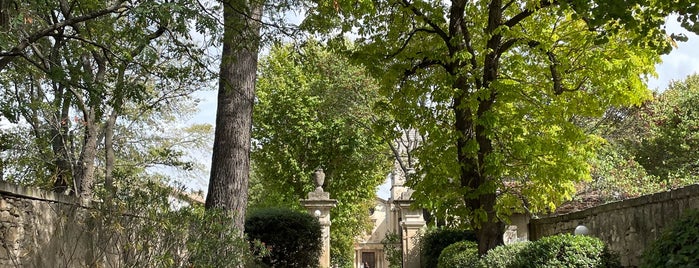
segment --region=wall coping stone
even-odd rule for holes
[[[686,198],[699,195],[699,184],[693,184],[680,188],[634,198],[613,202],[598,206],[575,212],[559,215],[546,216],[541,218],[530,220],[542,224],[573,220],[582,218],[606,212],[635,207],[649,205],[647,204],[661,203],[666,201]]]
[[[78,204],[76,197],[57,193],[40,189],[39,188],[22,186],[2,181],[0,181],[0,195],[9,196],[40,201],[74,205]]]

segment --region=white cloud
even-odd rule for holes
[[[666,24],[668,33],[682,33],[688,36],[689,40],[686,42],[678,42],[678,47],[667,55],[662,56],[662,63],[655,66],[658,74],[657,78],[650,79],[648,84],[649,88],[656,90],[664,90],[671,81],[682,80],[688,76],[695,73],[699,73],[699,45],[699,36],[696,35],[682,28],[676,20],[676,17],[669,17]]]

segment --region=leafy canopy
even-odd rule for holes
[[[379,98],[376,82],[359,66],[351,64],[347,59],[313,41],[309,41],[297,50],[291,45],[275,45],[261,64],[254,115],[252,160],[254,165],[251,192],[251,208],[273,206],[290,206],[299,208],[299,200],[315,188],[310,176],[317,167],[324,168],[326,175],[324,190],[331,193],[331,197],[338,200],[338,206],[331,210],[333,225],[331,236],[333,260],[337,262],[351,262],[354,238],[368,228],[368,211],[375,201],[376,187],[385,180],[390,164],[386,145],[381,138],[373,134],[372,123],[375,117],[372,108]]]

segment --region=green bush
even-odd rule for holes
[[[460,241],[447,246],[441,253],[438,259],[438,268],[475,268],[479,267],[478,246],[476,242],[470,241]]]
[[[387,234],[381,242],[383,246],[384,252],[386,259],[389,263],[389,268],[402,268],[402,247],[400,237],[401,236],[395,233],[391,232]]]
[[[250,241],[258,240],[266,246],[269,250],[269,254],[262,258],[262,262],[273,267],[317,267],[322,248],[321,233],[321,227],[319,221],[309,214],[295,211],[289,209],[273,208],[256,210],[247,217],[245,224],[245,231]]]
[[[662,232],[659,238],[650,245],[644,252],[642,256],[642,263],[641,267],[699,267],[699,210],[692,209],[685,212],[683,216]]]
[[[422,267],[437,267],[438,263],[438,259],[443,249],[454,243],[462,241],[476,241],[475,232],[468,230],[461,230],[444,228],[442,229],[434,229],[430,230],[422,236],[420,244]]]
[[[507,245],[502,245],[488,251],[486,255],[482,256],[481,261],[482,267],[493,268],[505,268],[516,267],[517,258],[522,250],[529,246],[530,246],[531,242],[520,242]]]
[[[520,250],[515,259],[513,265],[508,267],[601,267],[620,267],[618,257],[613,254],[611,254],[603,242],[597,238],[586,236],[576,236],[569,234],[565,234],[546,237],[531,243]]]

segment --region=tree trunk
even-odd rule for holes
[[[478,244],[478,252],[482,255],[491,249],[503,244],[504,225],[497,215],[496,211],[497,193],[492,178],[485,169],[485,158],[494,151],[491,139],[487,137],[485,125],[474,122],[474,111],[463,104],[468,102],[468,92],[471,85],[466,77],[460,75],[453,87],[461,89],[461,93],[454,97],[455,128],[460,135],[457,141],[457,157],[461,167],[460,179],[461,187],[469,190],[463,195],[465,204],[473,213],[475,223],[474,227]],[[475,112],[475,118],[482,118],[491,108],[497,95],[492,94],[488,99],[480,99],[478,108]],[[473,142],[477,143],[478,149],[474,152],[468,144]]]
[[[98,138],[94,112],[91,108],[85,115],[83,124],[85,128],[83,146],[77,166],[75,179],[78,189],[79,203],[84,206],[89,206],[93,197],[94,180],[95,160],[97,153],[97,140]]]
[[[227,212],[232,218],[235,226],[242,233],[244,226],[244,220],[248,197],[249,161],[251,139],[252,117],[259,45],[261,6],[255,3],[244,3],[250,7],[240,5],[233,0],[223,1],[224,7],[224,31],[222,59],[220,69],[217,115],[211,171],[207,197],[205,205],[207,209],[220,208]]]
[[[489,193],[479,196],[479,202],[486,211],[487,219],[486,221],[481,223],[480,228],[476,229],[476,237],[478,241],[478,251],[479,255],[486,254],[488,250],[504,244],[504,240],[503,238],[505,225],[497,216],[495,211],[496,201],[496,193]]]
[[[54,91],[55,96],[53,108],[57,109],[54,115],[53,126],[50,131],[52,148],[54,156],[54,163],[56,166],[55,174],[56,178],[54,182],[54,191],[61,193],[65,193],[68,189],[68,184],[72,179],[73,170],[68,151],[68,136],[70,121],[69,116],[71,97],[61,85],[57,85]]]
[[[116,122],[117,116],[117,111],[115,108],[110,114],[108,118],[104,127],[105,165],[105,177],[104,186],[107,194],[106,198],[110,198],[115,195],[116,189],[114,186],[113,173],[115,165],[115,157],[113,140],[114,136],[114,130]],[[109,202],[107,202],[110,206]]]

